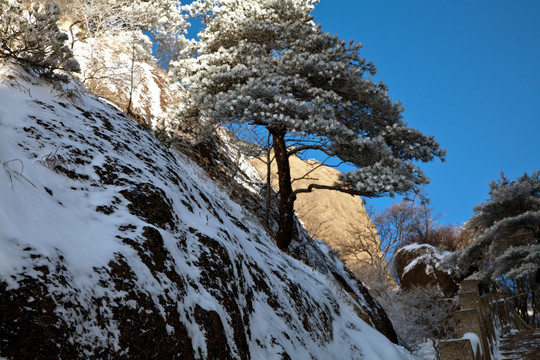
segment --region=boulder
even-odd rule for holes
[[[442,252],[433,246],[426,244],[413,244],[402,248],[396,253],[394,265],[403,290],[404,289],[410,289],[417,286],[438,286],[445,295],[451,297],[456,295],[459,289],[459,285],[456,279],[452,276],[451,272],[443,268],[441,264],[442,260],[451,254],[450,252]]]

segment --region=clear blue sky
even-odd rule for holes
[[[364,44],[361,54],[377,66],[378,73],[374,80],[383,80],[389,87],[389,93],[394,100],[401,100],[405,108],[404,119],[409,125],[435,137],[447,151],[447,160],[444,164],[439,161],[421,166],[432,180],[427,190],[437,211],[443,215],[440,222],[461,224],[471,217],[473,205],[486,201],[489,189],[488,182],[498,179],[502,170],[510,179],[540,169],[540,0],[377,0],[322,0],[314,12],[315,22],[322,24],[323,30]],[[378,207],[389,205],[389,200],[368,201]]]

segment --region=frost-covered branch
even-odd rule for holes
[[[61,32],[57,25],[61,11],[56,4],[49,3],[43,6],[35,3],[27,9],[20,0],[0,0],[0,11],[2,15],[0,23],[0,59],[9,59],[18,63],[40,75],[50,80],[65,82],[69,78],[65,75],[56,71],[80,72],[78,61],[74,60],[72,52],[66,44],[68,37],[65,33]]]

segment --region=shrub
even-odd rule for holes
[[[27,9],[23,5],[21,0],[0,0],[0,12],[2,16],[0,22],[0,59],[15,61],[31,71],[49,80],[66,82],[69,78],[64,74],[58,74],[55,70],[79,72],[79,63],[73,59],[73,54],[65,43],[68,37],[65,33],[61,32],[57,25],[60,12],[56,4],[49,3],[45,5],[33,4]]]

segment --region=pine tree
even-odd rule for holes
[[[68,36],[59,30],[57,23],[61,11],[56,4],[49,3],[44,6],[33,4],[29,9],[25,8],[20,0],[0,0],[0,11],[2,15],[0,19],[0,59],[8,59],[13,60],[43,77],[53,80],[65,81],[69,78],[64,74],[58,74],[55,70],[79,72],[79,64],[73,59],[73,55],[66,43]]]
[[[444,152],[433,138],[409,127],[402,120],[402,109],[400,103],[391,101],[384,83],[375,83],[366,75],[375,75],[375,66],[359,56],[360,44],[345,41],[322,31],[320,26],[314,24],[310,13],[317,0],[232,0],[208,1],[198,0],[189,7],[192,16],[201,16],[205,28],[199,34],[199,41],[190,52],[191,56],[175,64],[173,74],[187,89],[178,117],[184,127],[195,128],[202,123],[204,130],[216,125],[248,124],[266,131],[271,137],[279,177],[279,227],[276,237],[277,245],[286,251],[293,237],[293,205],[297,194],[315,189],[332,189],[356,195],[373,197],[403,193],[429,181],[413,161],[430,161],[437,157],[444,158]],[[288,157],[313,149],[355,166],[356,170],[343,174],[334,186],[312,184],[305,189],[292,190]]]
[[[486,280],[488,279],[502,281],[514,295],[526,293],[524,299],[518,306],[522,316],[527,317],[527,303],[539,301],[535,297],[535,287],[540,286],[540,170],[529,175],[525,174],[512,182],[502,174],[498,181],[490,183],[489,197],[486,202],[474,207],[475,215],[466,223],[467,228],[476,230],[476,241],[467,248],[459,258],[459,263],[465,276],[474,273],[475,277]]]

